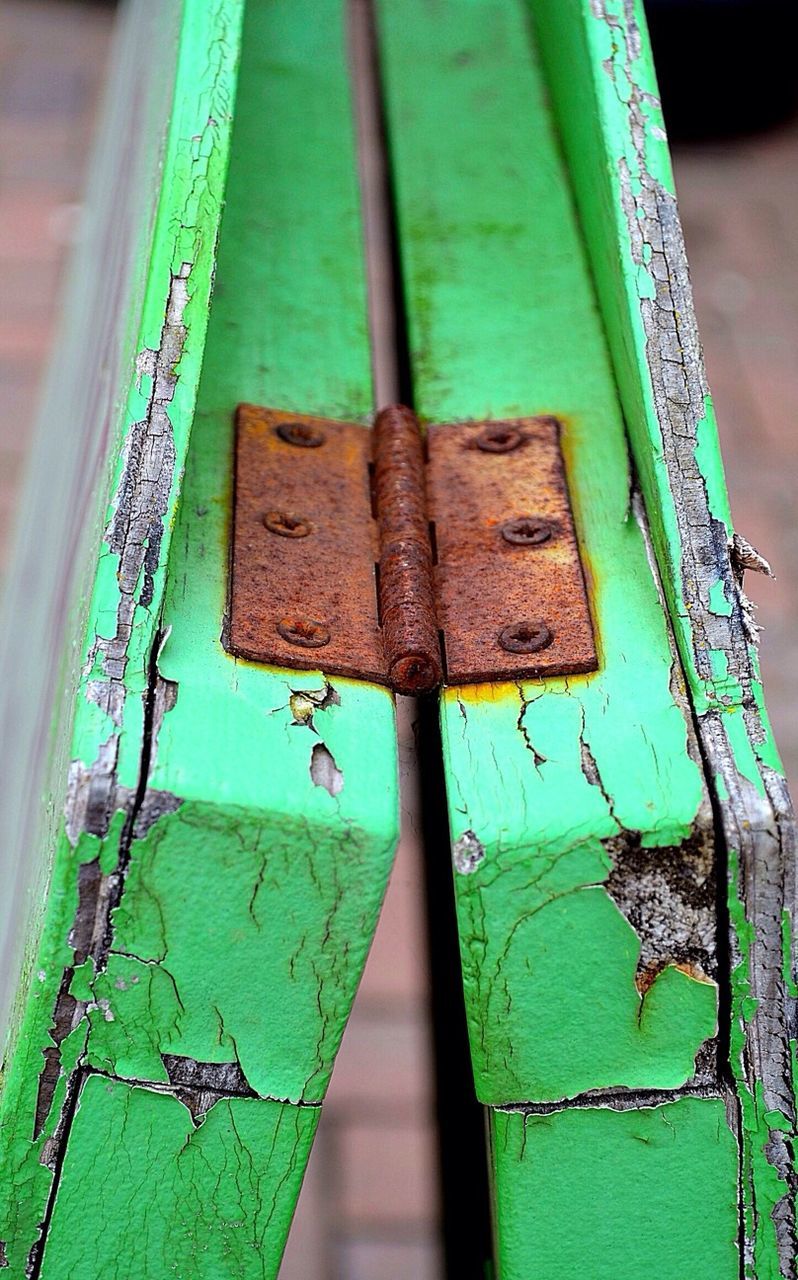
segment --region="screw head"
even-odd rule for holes
[[[302,538],[307,536],[314,530],[310,521],[288,512],[276,511],[270,511],[263,516],[263,524],[268,531],[283,537],[296,538]]]
[[[298,617],[292,617],[281,620],[277,626],[277,631],[282,638],[289,643],[299,647],[312,649],[321,648],[329,644],[331,637],[329,629],[320,621]]]
[[[505,626],[498,634],[498,640],[501,647],[508,652],[525,654],[537,652],[549,646],[554,638],[553,633],[543,621],[519,621]]]
[[[539,545],[550,540],[554,534],[555,528],[551,521],[539,516],[518,516],[505,521],[500,527],[501,536],[507,543],[520,546],[530,546]]]
[[[321,446],[326,439],[325,434],[321,429],[309,423],[300,421],[286,421],[278,424],[275,428],[276,434],[285,442],[296,447],[313,448]]]
[[[484,452],[501,453],[511,452],[522,444],[524,437],[523,432],[515,426],[509,423],[496,422],[485,426],[476,437],[476,447]]]

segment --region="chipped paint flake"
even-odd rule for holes
[[[332,754],[324,743],[316,743],[312,749],[310,764],[310,776],[315,786],[323,787],[333,797],[337,796],[344,787],[344,775],[338,767]]]
[[[462,834],[453,845],[452,857],[455,870],[462,875],[468,875],[476,871],[485,858],[485,850],[482,843],[473,831],[469,830]]]

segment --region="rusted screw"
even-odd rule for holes
[[[542,517],[536,516],[518,516],[505,521],[500,527],[501,536],[507,542],[513,545],[526,546],[539,545],[551,539],[555,531],[552,522]]]
[[[302,538],[307,536],[314,530],[311,522],[303,518],[287,512],[271,511],[264,514],[263,523],[267,530],[280,536],[292,538]]]
[[[294,446],[306,448],[315,448],[321,446],[324,442],[326,437],[323,431],[306,422],[296,421],[298,422],[283,422],[277,425],[275,429],[278,436],[287,443]]]
[[[505,453],[515,450],[523,441],[524,437],[522,432],[511,424],[498,422],[490,424],[482,429],[476,438],[476,447],[482,451],[496,453]]]
[[[284,619],[278,623],[277,630],[281,637],[289,643],[295,646],[312,649],[323,647],[330,643],[331,635],[329,629],[321,622],[315,620],[293,617]]]
[[[506,625],[501,631],[498,636],[499,643],[504,650],[515,653],[533,653],[546,648],[551,644],[554,638],[553,634],[547,625],[540,621],[521,621]]]

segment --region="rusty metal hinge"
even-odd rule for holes
[[[399,693],[425,693],[444,681],[455,684],[589,672],[598,666],[593,631],[560,448],[558,419],[550,417],[431,426],[425,439],[411,410],[398,405],[381,410],[371,433],[358,425],[242,404],[237,411],[236,467],[229,647],[234,655],[277,666],[312,669],[387,684]]]

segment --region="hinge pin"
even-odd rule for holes
[[[397,692],[413,695],[428,692],[438,686],[442,679],[442,665],[434,594],[432,557],[425,494],[425,468],[422,436],[416,416],[404,406],[389,406],[378,413],[373,430],[375,496],[380,541],[379,582],[380,615],[389,681]]]

